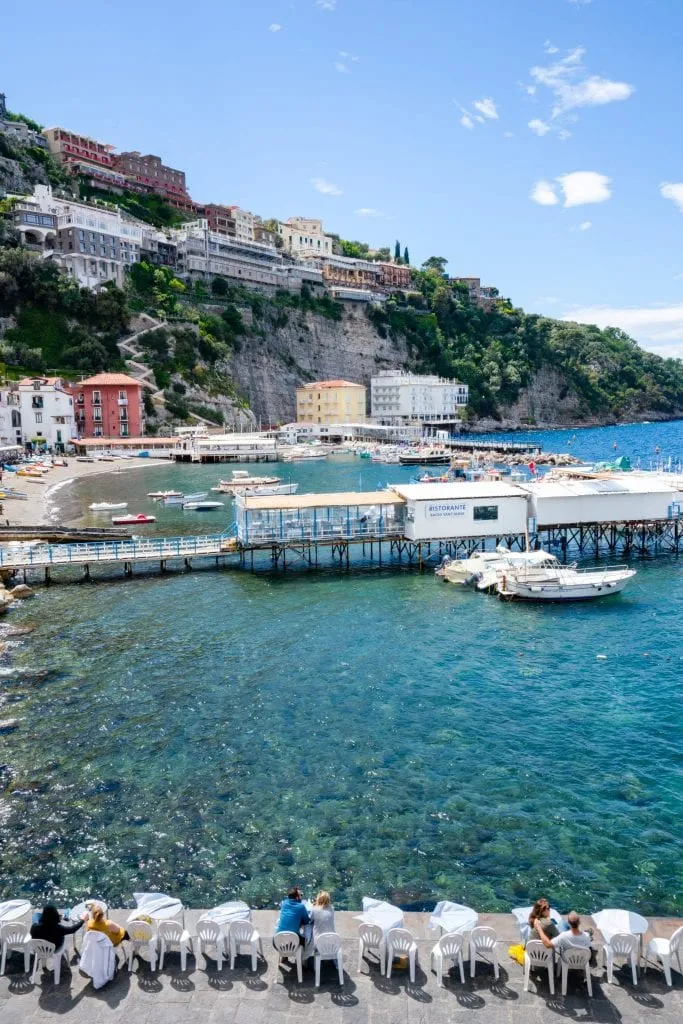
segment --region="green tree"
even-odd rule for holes
[[[408,266],[410,265],[410,259],[408,247],[406,246],[404,249],[404,254],[403,259],[404,263]]]
[[[378,249],[375,255],[375,259],[382,262],[389,262],[391,257],[391,252],[389,247],[382,247]]]
[[[422,264],[422,268],[427,271],[432,270],[437,272],[442,275],[445,273],[445,268],[448,262],[448,258],[431,256]]]
[[[401,248],[399,240],[396,240],[395,244],[394,253],[394,258],[395,262],[400,263],[401,261]]]
[[[220,277],[214,277],[211,283],[211,291],[214,296],[221,297],[225,297],[228,293],[229,287],[225,279]]]

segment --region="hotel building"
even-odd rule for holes
[[[453,422],[459,419],[461,411],[468,404],[468,386],[456,381],[429,375],[417,375],[398,370],[382,371],[371,379],[371,412],[373,420],[382,424],[394,424],[414,422],[435,423]]]
[[[298,423],[319,424],[357,423],[366,421],[366,387],[359,384],[340,379],[309,383],[296,388],[296,417]]]

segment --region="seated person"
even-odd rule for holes
[[[91,904],[89,908],[90,914],[86,924],[86,929],[90,931],[99,931],[104,933],[110,940],[115,948],[125,939],[130,939],[126,930],[111,920],[106,919],[102,908],[95,904]]]
[[[307,909],[303,904],[301,891],[297,886],[289,890],[286,900],[282,900],[280,914],[275,931],[279,933],[284,931],[293,932],[299,935],[301,943],[305,943],[305,938],[301,931],[304,925],[310,924],[310,919]]]
[[[65,937],[78,931],[83,925],[88,915],[84,914],[77,922],[69,925],[62,924],[59,912],[54,905],[45,905],[38,921],[32,925],[30,931],[31,938],[49,942],[54,944],[55,950],[59,950],[63,946]]]
[[[326,933],[335,932],[335,924],[334,909],[331,903],[330,896],[328,892],[321,890],[318,894],[312,906],[310,914],[310,918],[313,924],[313,940],[317,939],[319,935]]]
[[[541,938],[546,937],[551,940],[556,937],[559,933],[557,926],[552,920],[550,916],[550,905],[547,899],[539,898],[532,908],[528,920],[530,928],[530,933],[529,938],[535,938],[534,931]]]
[[[560,952],[569,947],[573,947],[590,948],[591,940],[591,936],[588,932],[581,930],[580,923],[580,918],[577,912],[572,911],[568,914],[567,921],[569,926],[568,930],[558,934],[552,939],[548,938],[542,929],[538,929],[541,940],[546,948],[554,948]]]

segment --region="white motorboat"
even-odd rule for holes
[[[182,498],[182,492],[170,490],[162,491],[148,492],[146,496],[155,500],[160,500],[168,498],[175,497]]]
[[[328,455],[328,451],[322,451],[317,447],[301,447],[301,449],[292,449],[284,457],[283,462],[305,461],[320,460],[326,459]]]
[[[184,502],[182,506],[183,510],[200,511],[211,511],[224,506],[224,502],[208,500],[209,501],[192,501]]]
[[[248,488],[279,484],[282,478],[275,476],[253,476],[247,471],[234,469],[231,480],[220,480],[216,487],[211,488],[212,491],[218,493],[241,493]]]
[[[554,557],[543,551],[527,551],[513,552],[503,545],[499,545],[495,551],[474,552],[469,558],[453,560],[445,558],[435,573],[449,582],[462,585],[472,585],[481,590],[493,589],[497,583],[499,570],[520,566],[541,564],[550,559],[556,561]]]
[[[207,492],[203,492],[190,494],[184,494],[181,492],[172,492],[160,499],[163,504],[168,505],[177,504],[184,505],[187,503],[200,501],[206,497]]]
[[[590,568],[578,569],[575,564],[565,566],[549,555],[547,561],[536,565],[510,567],[498,570],[496,588],[501,598],[531,601],[572,601],[596,599],[621,592],[636,574],[636,570],[618,566],[596,569]]]
[[[124,509],[128,507],[128,503],[126,502],[115,503],[105,502],[100,502],[98,503],[92,503],[89,507],[89,511],[102,512]]]
[[[298,483],[280,483],[272,485],[267,485],[244,488],[240,493],[246,496],[292,495],[296,493],[298,488]]]

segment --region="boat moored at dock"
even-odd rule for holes
[[[621,566],[596,569],[590,568],[580,569],[574,564],[565,566],[549,555],[545,560],[537,564],[499,569],[496,589],[502,599],[557,602],[591,600],[620,593],[636,574],[636,570]]]

